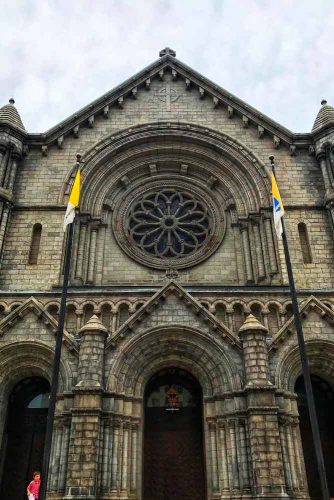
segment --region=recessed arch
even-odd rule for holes
[[[210,338],[203,333],[190,327],[170,326],[164,326],[150,329],[120,343],[114,355],[114,360],[107,381],[107,390],[135,397],[143,397],[145,386],[150,377],[156,372],[164,367],[173,366],[183,368],[193,374],[202,386],[204,396],[208,396],[241,389],[241,368],[223,344],[216,339]]]
[[[328,381],[329,383],[334,384],[334,344],[332,341],[316,339],[306,341],[306,350],[310,369],[312,373],[321,377]],[[296,381],[302,373],[302,369],[298,345],[284,349],[280,355],[276,366],[275,375],[275,384],[278,388],[293,392]]]
[[[5,423],[5,433],[2,445],[3,463],[0,480],[0,492],[1,498],[7,498],[20,499],[25,494],[27,485],[31,478],[33,470],[40,470],[42,463],[49,402],[50,384],[44,377],[31,376],[23,378],[15,385],[6,401],[8,408]]]

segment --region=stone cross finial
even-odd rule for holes
[[[169,55],[173,57],[176,57],[176,52],[172,49],[171,49],[168,47],[166,47],[166,48],[160,51],[159,53],[159,57],[162,57],[166,55]]]

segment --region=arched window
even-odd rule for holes
[[[307,264],[312,263],[312,258],[310,245],[308,235],[307,228],[305,223],[299,223],[298,225],[298,229],[303,259],[304,264]]]
[[[224,304],[218,304],[216,307],[216,317],[219,322],[224,323],[226,322],[226,308]]]
[[[119,306],[118,313],[118,328],[128,320],[130,315],[128,305],[124,303],[123,303]]]
[[[269,330],[271,333],[273,335],[277,333],[279,329],[279,313],[278,309],[276,305],[270,305],[268,309],[269,309],[268,322],[269,326]]]
[[[29,255],[29,264],[37,264],[38,257],[40,245],[41,236],[42,232],[42,225],[38,223],[33,226],[33,227],[31,243]]]
[[[101,308],[101,319],[102,323],[108,331],[111,331],[112,325],[112,310],[110,304],[103,304],[103,305]]]
[[[245,315],[244,310],[242,304],[238,304],[238,303],[233,306],[233,319],[235,332],[237,333],[244,322],[245,320]]]
[[[83,318],[84,325],[86,324],[93,315],[94,313],[94,305],[89,303],[84,306],[84,320]]]

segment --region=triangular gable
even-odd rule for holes
[[[231,331],[228,327],[222,324],[201,304],[193,297],[179,284],[172,280],[171,279],[163,288],[157,292],[133,315],[117,330],[115,334],[107,343],[107,347],[114,346],[125,337],[127,333],[135,329],[136,325],[144,320],[148,315],[152,314],[152,311],[163,304],[165,298],[172,294],[176,296],[179,300],[183,301],[187,308],[191,308],[197,316],[201,316],[202,320],[213,330],[217,332],[231,344],[241,350],[241,345],[240,341]]]
[[[314,310],[320,314],[324,318],[331,322],[334,322],[334,312],[330,309],[318,299],[315,296],[311,295],[299,308],[302,320],[307,316],[310,311]],[[279,344],[283,342],[286,338],[288,334],[295,330],[294,319],[293,315],[282,327],[273,338],[269,345],[269,350],[278,348]]]
[[[43,146],[43,151],[47,151],[47,146],[57,141],[61,145],[66,134],[76,134],[82,124],[93,124],[95,115],[103,115],[107,117],[111,106],[122,108],[124,99],[136,99],[138,88],[145,88],[149,90],[151,81],[156,78],[163,79],[164,72],[170,71],[173,79],[182,78],[187,89],[196,88],[200,97],[209,96],[212,100],[212,107],[221,106],[227,108],[229,117],[237,116],[242,120],[245,128],[251,123],[257,125],[260,138],[265,132],[274,138],[276,144],[283,143],[290,146],[307,145],[312,141],[311,134],[295,134],[238,98],[177,59],[169,52],[147,67],[58,124],[43,134],[29,134],[29,143]]]
[[[17,322],[21,320],[24,316],[30,312],[32,312],[41,320],[51,329],[52,333],[56,332],[58,326],[58,322],[44,309],[43,305],[32,296],[22,304],[15,309],[0,322],[0,338],[7,331]],[[71,338],[70,334],[64,329],[63,341],[71,351],[78,351],[77,347]]]

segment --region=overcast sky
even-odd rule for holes
[[[159,51],[167,45],[175,50],[179,59],[284,126],[296,132],[310,131],[323,97],[334,107],[334,0],[38,0],[0,0],[0,107],[13,97],[28,132],[44,132],[157,59]]]

